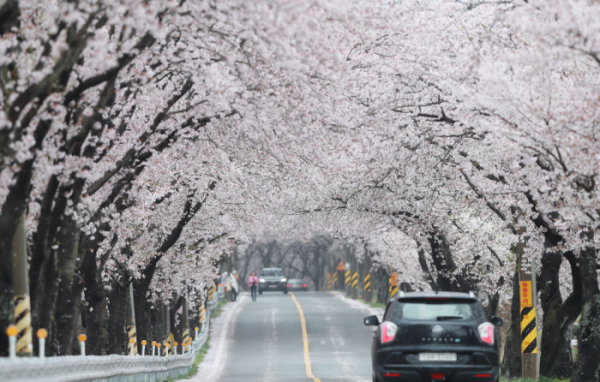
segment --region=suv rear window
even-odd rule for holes
[[[393,305],[390,317],[392,321],[401,319],[416,320],[428,320],[426,321],[436,320],[440,321],[447,320],[469,320],[481,316],[474,301],[464,300],[451,300],[425,299],[421,300],[408,301],[406,300]]]
[[[283,276],[283,271],[280,269],[263,269],[260,274],[262,276]]]

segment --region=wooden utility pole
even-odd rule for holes
[[[31,308],[29,288],[28,271],[27,246],[24,220],[24,216],[20,215],[17,229],[13,237],[12,244],[14,296],[14,318],[15,324],[18,330],[16,349],[17,354],[21,356],[31,356],[33,351],[31,319]]]
[[[519,237],[519,241],[517,245],[517,263],[519,275],[520,306],[521,316],[521,333],[522,373],[522,378],[536,380],[538,379],[538,372],[537,368],[538,362],[538,350],[536,320],[536,295],[535,270],[535,266],[533,262],[524,259],[524,251],[527,238],[523,236],[527,228],[522,226],[517,228],[517,233]]]
[[[372,260],[368,252],[365,255],[363,264],[364,284],[364,290],[363,297],[366,303],[371,303],[372,301],[371,273],[372,264]]]

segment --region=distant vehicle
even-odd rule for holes
[[[261,294],[265,291],[283,291],[284,295],[288,293],[287,283],[288,279],[281,268],[264,268],[259,275],[259,280],[258,293]]]
[[[303,279],[289,279],[287,283],[287,286],[288,290],[293,291],[306,291],[308,290],[307,286],[307,282]]]
[[[378,326],[372,345],[373,382],[397,381],[450,382],[478,381],[483,382],[499,382],[499,364],[500,366],[498,329],[503,323],[502,318],[492,316],[488,322],[481,304],[474,294],[443,292],[419,292],[415,293],[400,293],[399,297],[391,299],[387,305],[381,324],[376,316],[369,316],[364,319],[365,325]]]

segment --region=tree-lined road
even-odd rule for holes
[[[221,317],[217,319],[211,331],[211,347],[194,381],[245,382],[259,381],[263,382],[270,381],[302,382],[311,381],[371,381],[371,363],[370,352],[373,329],[363,326],[362,319],[368,312],[353,308],[335,293],[298,292],[294,294],[264,293],[253,303],[248,294],[242,294],[237,302],[226,304]],[[313,379],[307,375],[304,338],[302,331],[301,314],[293,298],[295,297],[305,319],[308,344],[308,351]]]

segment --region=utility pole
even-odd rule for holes
[[[31,308],[29,286],[28,271],[27,246],[24,221],[24,215],[21,214],[16,231],[13,237],[12,244],[14,296],[14,318],[18,333],[16,348],[17,354],[21,356],[31,356],[33,351],[31,319]]]
[[[351,269],[351,255],[347,244],[344,245],[345,251],[345,270],[344,274],[345,296],[347,297],[351,297],[352,293],[351,284],[351,276],[352,278]]]
[[[339,290],[343,289],[343,271],[340,271],[340,263],[343,267],[343,263],[341,260],[337,263],[335,262],[339,259],[335,258],[333,260],[333,264],[332,269],[334,270],[332,278],[333,276],[332,282],[334,286],[334,290]]]
[[[185,295],[181,298],[183,299],[182,303],[183,307],[182,328],[183,328],[182,335],[182,344],[187,344],[190,339],[190,336],[189,317],[187,299]]]
[[[232,294],[231,290],[232,286],[231,285],[230,278],[232,274],[232,262],[231,255],[227,255],[226,260],[226,267],[228,276],[226,285],[227,287],[226,297],[226,301],[231,301]]]
[[[366,303],[370,304],[372,301],[371,275],[372,260],[369,253],[366,251],[363,264],[364,284],[364,290],[363,297]]]
[[[164,351],[162,353],[167,354],[170,345],[170,336],[171,332],[170,323],[170,309],[168,301],[163,305],[163,318],[164,332],[163,336],[164,336],[163,345]]]
[[[519,240],[517,247],[517,263],[519,275],[520,306],[521,316],[521,333],[522,373],[522,378],[536,380],[538,379],[538,350],[536,320],[536,302],[537,290],[535,280],[535,263],[524,259],[524,253],[527,237],[522,236],[526,233],[526,227],[521,226],[516,229]],[[524,217],[521,211],[520,218]]]
[[[128,287],[129,291],[128,296],[127,323],[128,340],[128,344],[133,344],[133,351],[134,355],[138,355],[137,342],[136,324],[135,315],[134,296],[133,289],[133,282],[130,282]]]
[[[351,296],[354,300],[358,298],[358,262],[355,253],[353,253],[351,261],[351,272],[352,276],[351,283]]]

